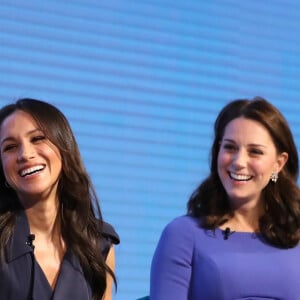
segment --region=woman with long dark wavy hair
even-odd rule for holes
[[[114,251],[113,244],[119,244],[119,238],[112,226],[103,221],[97,197],[90,179],[83,164],[77,144],[67,119],[55,106],[43,101],[26,98],[4,107],[0,110],[0,154],[1,158],[0,179],[0,298],[7,300],[56,300],[65,299],[80,300],[84,299],[99,300],[109,300],[112,296],[112,286],[115,281],[114,270]]]
[[[299,299],[300,257],[300,196],[298,184],[298,154],[291,131],[283,115],[268,101],[259,96],[251,100],[241,99],[230,102],[219,113],[214,126],[214,139],[211,150],[210,174],[199,186],[188,201],[187,214],[177,218],[168,224],[162,234],[152,261],[150,295],[150,300],[164,300],[168,299],[187,300],[277,299],[286,300]]]

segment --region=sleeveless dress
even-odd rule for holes
[[[34,257],[34,250],[28,238],[30,235],[29,226],[25,212],[21,211],[17,217],[14,232],[7,249],[7,263],[2,265],[0,269],[0,299],[11,300],[59,300],[63,299],[82,300],[87,300],[92,299],[91,289],[84,276],[81,266],[77,257],[68,250],[63,257],[55,288],[53,291],[41,268]],[[111,245],[119,243],[119,237],[111,225],[107,223],[103,223],[103,232],[102,254],[105,259]]]

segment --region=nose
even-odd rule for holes
[[[237,168],[241,168],[246,166],[247,162],[247,152],[243,149],[239,149],[235,154],[233,158],[233,165]]]
[[[34,157],[34,148],[28,143],[24,143],[20,145],[18,155],[18,161],[20,161],[20,162],[28,160]]]

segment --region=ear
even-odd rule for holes
[[[274,170],[278,173],[279,173],[286,163],[288,159],[288,154],[287,152],[284,152],[280,153],[277,157],[276,166],[276,170]]]

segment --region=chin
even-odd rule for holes
[[[246,203],[247,202],[251,200],[249,199],[251,199],[249,195],[241,195],[231,194],[231,195],[229,194],[228,196],[231,202],[238,204]]]

